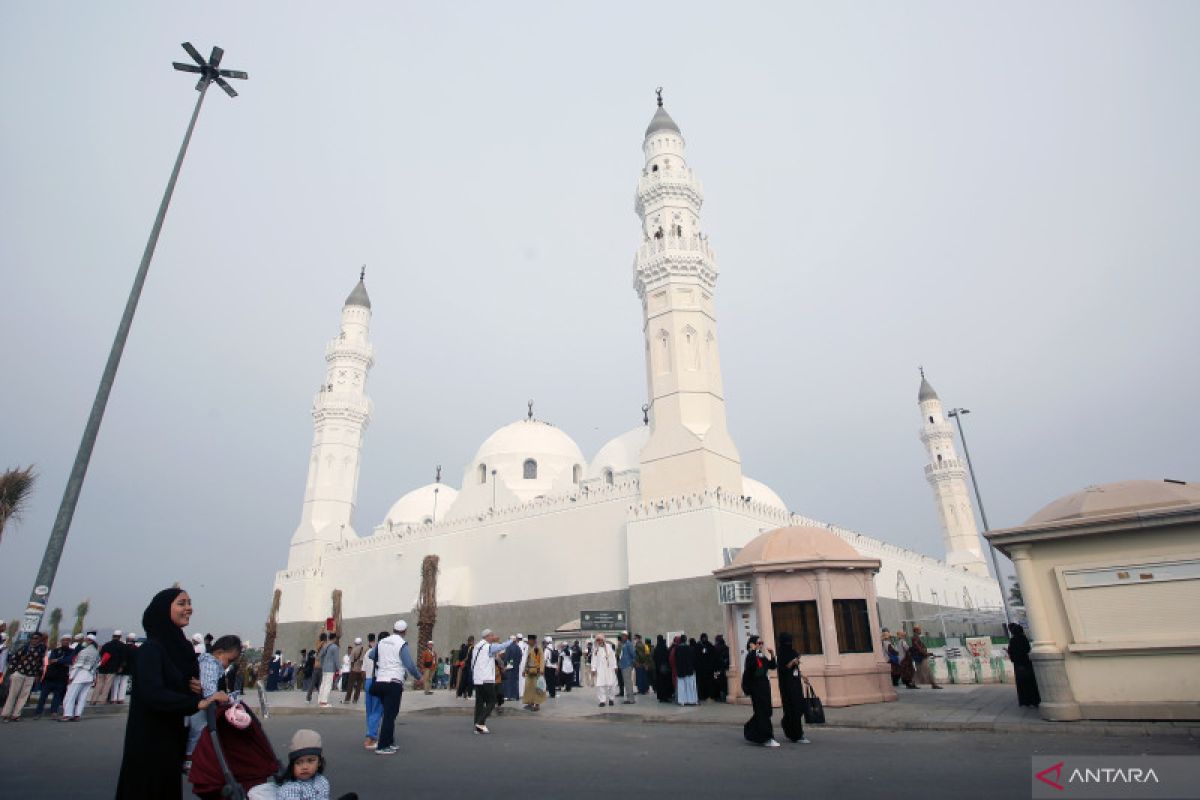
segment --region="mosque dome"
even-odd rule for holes
[[[1097,517],[1132,514],[1143,511],[1196,504],[1200,504],[1200,484],[1169,480],[1130,480],[1089,487],[1051,502],[1028,519],[1025,525],[1032,525]]]
[[[813,526],[790,526],[766,532],[751,540],[738,554],[729,567],[747,566],[755,563],[824,560],[858,560],[863,558],[852,545],[828,530]]]
[[[742,494],[754,502],[762,503],[785,512],[790,511],[780,496],[769,487],[758,481],[743,475],[742,481],[743,487]]]
[[[458,491],[451,486],[439,483],[431,483],[408,492],[393,504],[385,518],[385,524],[402,525],[417,525],[440,521],[445,518],[447,512],[458,495]]]
[[[526,419],[509,424],[496,431],[483,442],[474,456],[474,463],[490,463],[500,457],[520,456],[527,458],[549,457],[556,459],[566,459],[581,465],[585,460],[580,449],[571,437],[551,424],[535,419]]]
[[[589,465],[587,474],[589,478],[602,477],[607,469],[615,473],[640,468],[640,453],[649,438],[650,428],[646,425],[641,425],[612,439],[602,446]]]

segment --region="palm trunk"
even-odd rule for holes
[[[274,592],[268,619],[265,625],[265,634],[262,654],[258,668],[258,675],[259,679],[265,679],[274,653],[277,634],[277,618],[281,600],[281,590],[277,588]]]
[[[418,630],[419,642],[415,652],[421,652],[433,638],[433,633],[437,616],[437,606],[436,593],[439,559],[438,555],[430,555],[423,558],[421,573],[421,586],[418,604]]]

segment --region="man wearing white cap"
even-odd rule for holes
[[[86,705],[88,692],[99,664],[99,654],[95,632],[88,632],[84,638],[83,646],[76,655],[72,664],[69,675],[69,683],[61,721],[78,722]]]
[[[480,639],[472,648],[466,668],[470,670],[474,685],[475,699],[474,730],[475,734],[490,734],[485,722],[497,704],[497,687],[495,681],[496,666],[494,657],[507,648],[510,644],[498,641],[498,636],[490,629],[485,628],[482,632]]]
[[[131,672],[137,650],[136,643],[137,635],[133,632],[129,632],[125,636],[122,664],[113,683],[112,693],[109,699],[116,704],[123,704],[128,693]]]
[[[350,661],[349,672],[345,682],[345,696],[343,700],[343,704],[357,703],[365,680],[364,661],[366,650],[361,637],[356,637],[347,652]]]
[[[380,733],[375,752],[382,755],[390,755],[399,751],[394,742],[394,724],[401,705],[405,676],[409,674],[417,676],[419,671],[411,656],[408,646],[402,635],[407,629],[407,622],[401,618],[394,625],[392,635],[385,638],[377,645],[377,663],[372,690],[377,692],[383,708],[383,716],[380,727]],[[419,689],[422,684],[420,678],[416,678],[414,685]]]
[[[114,680],[124,661],[125,651],[122,639],[122,631],[116,630],[111,638],[99,651],[100,659],[98,667],[96,681],[89,698],[89,703],[93,705],[111,702],[110,694]]]

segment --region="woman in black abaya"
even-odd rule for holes
[[[778,682],[781,699],[782,714],[781,727],[785,736],[792,742],[805,744],[809,743],[803,732],[804,695],[800,670],[800,655],[793,646],[793,636],[789,633],[782,633],[779,638],[780,650],[778,656]]]
[[[192,613],[190,597],[182,589],[173,588],[160,591],[145,610],[142,623],[148,639],[136,653],[133,675],[133,690],[127,720],[123,755],[116,798],[159,799],[181,798],[181,775],[187,740],[186,717],[214,703],[228,700],[224,692],[218,692],[208,699],[200,699],[199,671],[196,655],[183,631]]]
[[[657,700],[661,702],[672,702],[674,690],[668,649],[663,635],[658,635],[652,657],[654,668],[653,684]]]
[[[1030,656],[1031,645],[1021,625],[1017,623],[1009,623],[1010,639],[1008,650],[1009,657],[1013,664],[1019,706],[1037,707],[1040,703],[1040,695]]]
[[[742,692],[752,699],[753,715],[744,725],[744,736],[749,742],[769,747],[780,747],[779,743],[773,738],[771,692],[769,680],[770,670],[777,668],[773,651],[767,650],[768,655],[764,656],[763,644],[759,637],[755,635],[749,638],[741,679]]]

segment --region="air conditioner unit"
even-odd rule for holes
[[[718,583],[719,593],[719,603],[724,605],[733,604],[748,604],[753,602],[753,590],[749,581],[730,581]]]

